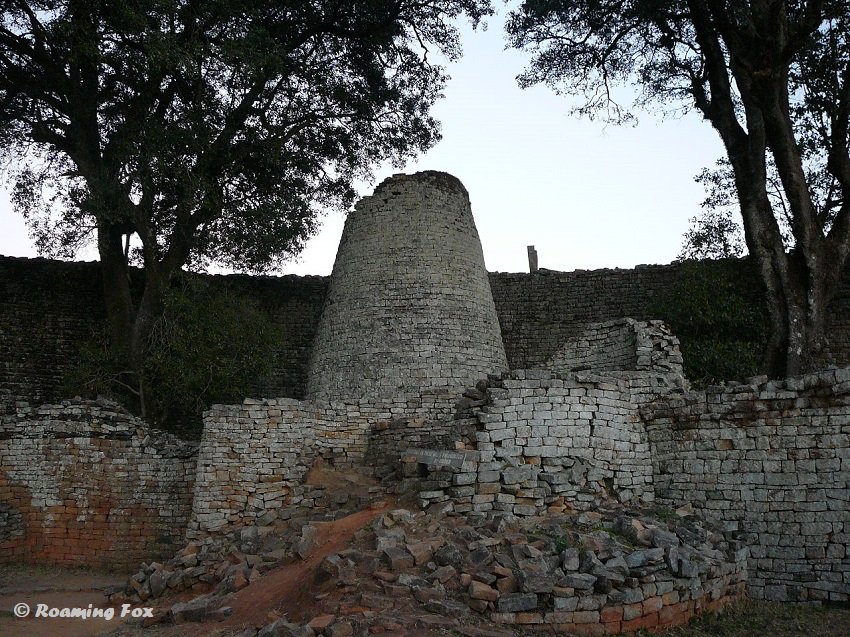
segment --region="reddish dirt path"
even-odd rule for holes
[[[306,618],[315,602],[313,597],[321,590],[313,585],[317,570],[323,559],[346,548],[356,532],[380,515],[393,508],[394,501],[385,500],[366,509],[332,522],[313,522],[318,531],[315,545],[310,555],[305,559],[281,566],[232,596],[223,605],[233,607],[233,615],[223,621],[212,624],[185,624],[171,627],[158,634],[164,637],[172,635],[209,637],[219,633],[230,634],[237,629],[252,627],[258,628],[284,615],[296,621]]]
[[[110,622],[103,619],[86,619],[34,618],[32,614],[40,603],[59,608],[66,607],[88,608],[89,604],[98,608],[110,607],[103,593],[105,587],[126,582],[126,576],[61,568],[19,565],[0,567],[0,637],[90,637],[118,628],[123,622],[119,619],[120,605],[116,610],[115,616]],[[13,615],[13,607],[19,603],[27,603],[31,610],[30,617],[19,619]]]

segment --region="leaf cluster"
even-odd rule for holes
[[[272,353],[280,347],[280,335],[262,308],[256,302],[228,289],[188,275],[183,277],[166,292],[164,313],[156,322],[146,343],[144,373],[148,402],[147,419],[156,426],[193,437],[200,431],[202,412],[214,403],[240,402],[254,388],[256,381],[271,372]],[[98,333],[80,348],[80,363],[66,373],[65,390],[68,394],[105,395],[132,408],[137,398],[134,380],[114,355],[105,335]]]
[[[0,18],[0,159],[14,166],[15,206],[30,219],[32,231],[46,249],[51,240],[60,244],[53,252],[73,252],[93,230],[109,226],[139,237],[139,258],[147,267],[163,261],[170,269],[192,260],[209,260],[251,271],[262,271],[299,250],[314,230],[316,214],[329,207],[345,209],[354,198],[353,180],[368,177],[373,166],[387,160],[399,163],[439,140],[439,124],[428,114],[446,81],[444,69],[428,60],[432,48],[452,60],[461,52],[451,20],[465,12],[475,22],[491,10],[485,0],[415,1],[411,0],[321,1],[148,0],[120,3],[3,0]]]
[[[837,217],[850,215],[850,5],[844,0],[767,2],[668,0],[525,0],[510,16],[507,27],[511,46],[531,52],[530,66],[517,78],[523,87],[543,82],[559,92],[581,98],[573,112],[619,122],[633,120],[635,108],[652,106],[672,114],[696,110],[720,132],[729,153],[753,153],[748,175],[725,159],[696,178],[707,187],[706,208],[719,208],[735,203],[742,189],[759,188],[758,179],[765,179],[764,192],[788,249],[796,243],[795,235],[811,240],[811,224],[823,235],[829,235]],[[628,104],[618,99],[617,87],[627,85],[638,91]],[[776,113],[780,108],[782,124],[766,125],[767,143],[762,138],[765,122]],[[837,244],[846,243],[846,218],[833,240]],[[782,170],[777,166],[776,153],[782,155]]]
[[[665,321],[680,340],[685,374],[697,387],[757,375],[767,339],[767,314],[760,281],[747,260],[733,259],[682,262],[677,280],[650,304],[649,312]]]

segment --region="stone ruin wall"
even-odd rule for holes
[[[181,546],[183,533],[189,520],[196,466],[197,446],[154,430],[113,403],[89,401],[65,401],[5,416],[0,427],[0,562],[15,561],[119,569],[133,567],[143,560],[168,557]]]
[[[460,466],[442,467],[442,460],[429,461],[430,452],[415,450],[408,454],[407,461],[428,466],[429,473],[420,496],[424,505],[451,500],[455,511],[506,511],[518,515],[534,515],[562,511],[564,507],[591,508],[603,490],[623,501],[653,501],[652,468],[649,445],[631,388],[669,393],[669,385],[652,377],[635,373],[628,379],[585,373],[559,374],[541,370],[515,370],[491,381],[486,391],[487,403],[477,414],[478,423],[472,438],[471,451],[463,452],[465,460]]]
[[[638,369],[636,335],[629,322],[634,319],[622,319],[601,323],[594,323],[584,327],[579,334],[571,337],[541,366],[545,369],[560,370],[567,372],[591,370],[596,373],[611,371],[634,370]]]
[[[648,310],[682,275],[683,263],[672,263],[667,265],[644,265],[631,269],[576,270],[571,272],[539,271],[535,274],[511,273],[490,273],[490,282],[504,341],[510,369],[539,368],[568,340],[587,324],[631,317],[638,320],[659,319]],[[850,365],[850,267],[845,272],[835,297],[828,307],[826,332],[830,336],[823,364]],[[735,266],[740,272],[739,281],[757,283],[750,265],[742,259]]]
[[[95,264],[1,257],[0,262],[0,414],[15,415],[16,402],[24,401],[36,405],[61,398],[62,377],[66,367],[78,357],[77,347],[103,325],[104,315],[99,266]]]
[[[752,383],[717,387],[644,406],[642,413],[651,445],[656,500],[673,505],[689,502],[705,516],[721,521],[751,545],[749,595],[757,598],[800,601],[811,600],[846,602],[850,598],[850,385],[850,367],[779,381],[759,379]]]
[[[420,493],[423,505],[449,501],[456,512],[506,511],[521,516],[563,511],[565,507],[591,508],[603,491],[623,502],[654,499],[649,444],[638,407],[661,396],[683,391],[684,385],[678,341],[661,322],[624,319],[589,325],[560,348],[543,369],[515,370],[492,378],[464,395],[477,401],[470,413],[461,415],[469,433],[453,447],[466,446],[470,451],[434,453],[415,449],[406,454],[406,474],[412,478],[424,466],[427,475]],[[603,373],[570,370],[586,368],[589,364],[609,371]]]
[[[485,402],[476,413],[478,424],[466,451],[411,449],[403,460],[404,474],[417,486],[423,506],[444,503],[457,511],[507,511],[519,516],[562,512],[565,502],[578,509],[593,502],[603,491],[627,502],[635,498],[675,507],[690,504],[701,514],[723,523],[727,530],[750,547],[748,596],[772,600],[848,602],[850,593],[850,368],[836,369],[782,381],[753,380],[751,384],[732,384],[700,392],[684,393],[683,380],[663,364],[658,372],[559,373],[542,370],[515,370],[490,383]],[[592,339],[592,328],[577,338],[580,344]],[[610,324],[601,324],[598,335],[610,334]],[[675,360],[677,351],[671,348],[666,358]]]
[[[463,387],[507,366],[479,240],[465,187],[455,178],[444,173],[428,172],[394,176],[379,185],[372,196],[362,199],[346,221],[308,368],[307,400],[251,400],[235,407],[217,406],[206,415],[191,534],[210,533],[260,517],[291,500],[293,491],[314,459],[320,456],[336,467],[370,464],[380,470],[395,463],[403,450],[414,444],[438,446],[451,440],[455,404]],[[283,450],[291,445],[293,453],[279,455],[269,449]]]
[[[473,469],[464,465],[464,475],[455,477],[452,493],[458,511],[502,510],[527,515],[539,513],[554,502],[563,504],[565,498],[591,503],[597,496],[591,490],[577,494],[578,487],[609,479],[625,501],[640,496],[651,500],[651,466],[645,434],[640,426],[635,396],[645,400],[682,383],[670,380],[669,367],[681,359],[675,340],[657,324],[622,320],[616,324],[645,343],[654,343],[655,350],[641,350],[640,360],[655,361],[659,371],[627,372],[628,380],[588,374],[559,375],[539,370],[508,372],[463,392],[402,394],[392,399],[365,397],[355,401],[246,400],[241,406],[216,406],[206,414],[200,455],[191,534],[195,537],[256,521],[271,511],[290,503],[309,467],[318,457],[335,466],[372,466],[380,476],[392,470],[410,447],[433,449],[454,448],[456,442],[472,443],[477,451]],[[429,497],[433,501],[448,500],[449,494],[437,488]],[[610,334],[612,324],[601,324],[598,334]],[[592,334],[589,327],[580,339]]]
[[[25,402],[32,406],[68,398],[63,392],[63,374],[79,360],[79,347],[105,328],[99,264],[32,259],[0,257],[0,413],[15,413],[15,402]],[[268,316],[271,325],[280,338],[280,346],[269,354],[273,362],[273,372],[269,377],[256,379],[250,390],[251,395],[303,398],[306,386],[307,364],[327,287],[327,277],[310,276],[254,277],[241,275],[202,277],[215,289],[229,289],[255,300]]]
[[[76,362],[78,346],[90,339],[92,333],[103,328],[103,308],[99,264],[4,257],[0,256],[0,411],[14,411],[16,400],[35,405],[64,398],[61,390],[63,371]],[[641,320],[654,319],[647,311],[655,298],[679,278],[681,264],[674,264],[623,269],[579,270],[571,272],[489,273],[489,280],[506,354],[509,369],[539,368],[549,360],[565,342],[589,323],[621,319],[626,316]],[[256,397],[305,398],[308,363],[330,277],[309,276],[255,277],[233,275],[203,277],[215,286],[227,286],[254,299],[267,311],[271,323],[281,336],[280,346],[271,353],[275,370],[270,377],[257,380],[250,394]],[[850,363],[850,276],[845,276],[828,312],[829,361],[842,365]],[[742,280],[747,280],[747,263],[741,262]]]
[[[188,536],[194,539],[256,522],[289,505],[298,503],[305,474],[318,458],[335,467],[373,466],[380,477],[382,469],[390,470],[405,449],[412,445],[438,447],[452,442],[455,426],[452,412],[437,411],[450,399],[448,395],[426,394],[397,395],[394,399],[362,399],[356,402],[301,401],[292,399],[247,399],[240,405],[216,405],[205,414],[204,427],[197,464],[197,479]]]

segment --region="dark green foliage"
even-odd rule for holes
[[[446,82],[444,69],[430,60],[428,52],[455,59],[461,54],[453,19],[466,14],[474,23],[491,10],[485,0],[447,0],[438,2],[322,0],[318,2],[141,0],[130,3],[74,2],[2,2],[0,17],[0,159],[15,164],[13,202],[28,221],[42,253],[68,256],[96,232],[102,244],[107,227],[139,243],[133,258],[148,267],[213,261],[246,270],[263,271],[301,250],[304,240],[315,232],[317,214],[330,206],[345,210],[354,199],[354,180],[368,177],[373,167],[385,161],[400,163],[433,145],[439,138],[439,125],[429,112]]]
[[[156,322],[148,340],[144,370],[148,412],[147,419],[156,426],[191,437],[197,436],[200,430],[202,412],[213,403],[241,402],[258,378],[271,372],[271,354],[279,345],[279,337],[272,328],[268,317],[256,303],[227,289],[215,289],[207,282],[194,278],[185,277],[166,293],[164,313]],[[138,399],[131,374],[124,371],[112,357],[105,337],[101,334],[81,348],[81,364],[66,377],[66,391],[70,394],[105,395],[133,409]]]
[[[690,219],[690,225],[683,237],[683,246],[677,258],[681,259],[717,259],[743,256],[745,248],[740,227],[729,210],[719,209],[705,209],[701,214]]]
[[[757,375],[766,342],[767,316],[758,278],[747,262],[736,259],[687,261],[681,265],[681,274],[675,285],[654,300],[649,309],[650,313],[665,320],[680,339],[686,376],[697,386]]]

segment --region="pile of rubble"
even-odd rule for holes
[[[207,592],[211,590],[218,596],[238,591],[268,572],[296,558],[303,558],[311,548],[316,529],[311,523],[337,520],[363,508],[383,497],[384,491],[379,487],[369,487],[369,495],[351,493],[344,489],[336,489],[332,492],[323,485],[300,485],[294,489],[291,504],[278,510],[270,510],[253,525],[242,527],[218,537],[209,537],[189,543],[171,559],[164,563],[143,563],[138,571],[130,577],[125,587],[109,590],[110,602],[138,604],[183,591]]]
[[[401,634],[413,629],[452,629],[465,635],[498,637],[514,634],[517,627],[539,627],[580,634],[620,633],[682,624],[700,610],[717,608],[744,595],[747,551],[740,542],[704,525],[687,511],[652,513],[610,502],[594,511],[524,518],[507,513],[430,513],[396,509],[375,518],[372,524],[357,532],[349,548],[325,556],[310,583],[313,602],[296,613],[240,632],[239,637],[290,637]],[[212,589],[198,598],[160,610],[155,620],[180,622],[227,618],[233,591],[262,582],[264,573],[311,554],[315,526],[292,524],[285,533],[262,533],[255,527],[244,528],[228,553],[191,544],[167,565],[149,565],[130,581],[135,595],[150,588],[150,596],[181,588]]]

